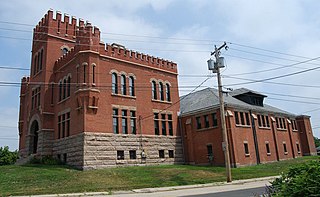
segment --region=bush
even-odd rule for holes
[[[320,160],[316,161],[313,161],[290,168],[288,172],[281,175],[281,177],[272,182],[272,186],[270,189],[271,193],[276,196],[290,196],[294,197],[307,196],[320,196]]]
[[[57,159],[56,159],[51,156],[44,156],[40,158],[36,157],[31,158],[29,162],[31,164],[37,164],[52,165],[59,165],[63,164],[62,162]]]
[[[9,151],[9,147],[7,146],[3,146],[5,147],[0,147],[0,166],[3,165],[10,165],[15,163],[18,158],[18,152],[16,151],[13,152]]]

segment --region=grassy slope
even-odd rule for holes
[[[62,166],[45,166],[41,165],[15,166],[0,166],[0,196],[17,195],[45,194],[62,193],[100,191],[127,190],[135,188],[156,187],[209,183],[225,180],[225,169],[221,167],[201,166],[177,165],[168,165],[112,168],[88,171],[80,171]],[[232,173],[233,179],[243,179],[268,176],[278,175],[293,165],[300,163],[320,158],[316,156],[314,157],[306,157],[273,163],[247,167],[232,169]]]

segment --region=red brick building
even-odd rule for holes
[[[173,62],[130,50],[119,44],[104,44],[100,38],[100,30],[88,23],[65,14],[63,18],[60,12],[54,14],[50,9],[36,27],[33,36],[31,69],[30,76],[22,78],[20,98],[19,129],[19,152],[23,161],[35,156],[52,156],[81,169],[88,169],[119,165],[137,165],[141,164],[178,163],[224,165],[224,157],[221,144],[222,140],[220,125],[219,100],[215,89],[206,89],[181,97],[179,102],[177,75],[177,64]],[[298,116],[262,103],[265,95],[245,89],[239,89],[225,95],[227,128],[229,137],[232,166],[250,165],[315,154],[315,150],[309,116]]]
[[[266,96],[257,92],[243,88],[241,88],[224,95],[225,100],[226,118],[226,124],[229,142],[230,158],[232,166],[235,167],[246,165],[252,165],[282,160],[299,157],[305,155],[315,155],[316,151],[309,116],[298,116],[266,104],[263,101]],[[216,89],[207,88],[181,98],[181,119],[182,135],[184,144],[185,162],[191,164],[203,164],[224,165],[224,156],[221,143],[222,139],[218,93]]]
[[[104,44],[100,38],[100,30],[80,18],[77,25],[77,19],[64,14],[64,19],[59,11],[54,16],[53,11],[49,10],[36,27],[33,34],[32,57],[30,77],[23,77],[21,86],[19,124],[19,153],[24,158],[28,158],[29,154],[40,156],[51,155],[60,159],[71,165],[84,169],[97,168],[118,164],[137,165],[143,163],[147,164],[160,163],[178,163],[183,162],[181,137],[177,129],[177,114],[180,105],[171,105],[179,100],[177,78],[177,63],[129,50],[118,44]]]

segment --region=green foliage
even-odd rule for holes
[[[18,158],[18,152],[16,151],[12,152],[10,151],[8,146],[3,146],[5,147],[0,147],[0,166],[3,165],[7,165],[14,164]]]
[[[37,164],[52,165],[59,165],[63,163],[57,159],[56,159],[51,156],[45,156],[40,158],[36,157],[33,157],[29,162],[29,164]]]
[[[314,137],[315,146],[318,147],[320,146],[320,139],[316,137]]]
[[[294,197],[307,196],[320,196],[320,167],[320,160],[316,161],[313,161],[295,166],[296,167],[291,167],[287,173],[281,173],[281,177],[272,182],[272,188],[274,196],[290,196]]]

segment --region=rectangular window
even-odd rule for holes
[[[155,135],[159,135],[159,114],[158,113],[154,113],[154,127]]]
[[[61,116],[58,116],[58,139],[62,138],[61,137]]]
[[[66,137],[65,136],[65,114],[63,114],[62,117],[62,138]]]
[[[284,153],[287,154],[288,153],[287,150],[286,143],[283,143]]]
[[[130,122],[131,132],[132,134],[136,134],[136,112],[134,111],[130,111]]]
[[[208,115],[204,115],[205,124],[205,128],[209,128],[209,116]]]
[[[269,144],[270,143],[266,143],[266,148],[267,154],[271,154]]]
[[[293,131],[297,131],[298,129],[297,128],[297,124],[296,120],[291,120],[292,124],[292,129]]]
[[[263,115],[261,116],[262,120],[262,126],[265,127],[266,127],[265,116]]]
[[[174,158],[174,150],[168,150],[169,159],[170,158]]]
[[[127,134],[128,133],[127,118],[127,110],[121,110],[122,114],[120,115],[122,115],[121,119],[122,123],[122,132],[123,134]]]
[[[262,127],[261,115],[257,115],[258,122],[258,126],[261,127]]]
[[[211,144],[210,144],[208,145],[207,146],[207,154],[208,158],[213,157],[213,148]]]
[[[278,118],[280,117],[276,118],[277,124],[277,128],[280,129],[286,130],[286,118]]]
[[[296,145],[298,154],[300,154],[300,147],[298,143]]]
[[[136,159],[136,150],[130,150],[129,153],[130,159]]]
[[[213,125],[211,126],[215,127],[218,126],[217,116],[216,113],[212,113],[212,123]]]
[[[201,129],[202,128],[201,125],[201,117],[196,117],[196,123],[197,129]]]
[[[170,114],[168,114],[168,125],[169,135],[172,136],[173,136],[173,128],[172,115]]]
[[[245,155],[249,155],[250,154],[249,151],[248,143],[244,143],[244,145]]]
[[[246,121],[246,125],[251,125],[250,122],[249,113],[245,113]]]
[[[161,122],[162,130],[162,135],[166,135],[166,115],[165,114],[161,114],[161,120],[162,118]]]
[[[238,112],[235,112],[235,117],[236,125],[240,125],[239,117]]]
[[[119,129],[118,114],[118,109],[113,109],[113,130],[114,134],[119,134]]]
[[[164,150],[159,150],[159,158],[165,158]]]
[[[269,129],[270,127],[269,117],[268,116],[264,116],[266,117],[266,124]]]
[[[235,117],[236,125],[243,126],[249,126],[251,125],[250,121],[250,117],[248,112],[239,112],[235,111],[234,114],[235,112]]]
[[[70,112],[66,113],[66,137],[69,137],[70,135]]]
[[[117,160],[124,160],[124,151],[122,150],[118,150],[117,153]]]

